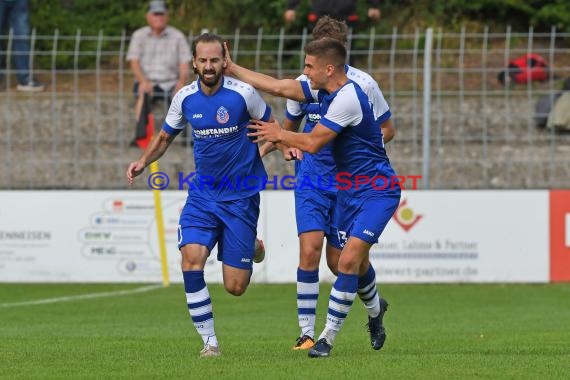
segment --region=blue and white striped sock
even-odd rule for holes
[[[317,303],[319,291],[319,276],[318,269],[314,271],[305,271],[299,268],[297,270],[297,297],[298,319],[298,323],[301,330],[301,336],[307,335],[313,338],[315,325]]]
[[[335,337],[341,328],[356,296],[358,284],[358,274],[346,274],[339,272],[337,279],[334,284],[329,299],[329,303],[327,317],[325,328],[319,337],[319,339],[325,338],[329,344],[333,345]]]
[[[183,276],[187,303],[189,312],[195,327],[197,331],[201,336],[204,343],[214,346],[218,346],[217,338],[215,334],[211,300],[209,294],[204,278],[204,271],[183,271]]]
[[[379,295],[377,290],[376,281],[376,274],[372,265],[370,264],[367,272],[363,276],[358,279],[358,295],[364,304],[369,316],[373,318],[377,316],[380,312],[380,308]]]

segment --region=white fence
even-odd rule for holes
[[[396,139],[389,144],[388,151],[394,166],[403,175],[423,174],[420,187],[435,189],[545,188],[570,187],[570,135],[536,127],[534,107],[540,96],[554,96],[560,89],[563,78],[570,77],[570,34],[560,34],[554,28],[548,33],[536,33],[531,29],[524,33],[461,30],[458,34],[435,29],[431,35],[423,30],[403,34],[396,29],[389,34],[379,34],[373,29],[367,34],[352,35],[351,54],[356,65],[375,76],[391,106],[397,131]],[[0,189],[31,189],[54,188],[89,189],[123,189],[127,186],[123,176],[127,163],[138,156],[137,150],[129,147],[134,131],[132,76],[124,57],[130,37],[125,33],[120,36],[85,36],[79,30],[75,36],[61,36],[56,30],[52,36],[31,34],[32,61],[36,76],[48,85],[45,92],[24,95],[15,91],[14,69],[9,54],[3,56],[2,80],[4,89],[0,93],[0,156],[4,163],[0,173]],[[254,35],[242,35],[239,30],[223,37],[228,40],[234,60],[243,65],[279,77],[294,77],[302,70],[304,45],[310,37],[306,32],[300,35],[268,34],[261,29]],[[503,87],[495,78],[513,58],[527,53],[536,53],[546,58],[550,68],[547,80]],[[174,171],[193,169],[191,144],[176,144],[162,161],[163,168]],[[291,173],[291,166],[283,163],[276,155],[267,159],[266,164],[272,174]],[[277,116],[282,115],[284,100],[267,97]],[[11,46],[11,36],[2,36],[0,42],[5,46]],[[424,54],[431,41],[431,50],[428,61]]]

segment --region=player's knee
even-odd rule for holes
[[[208,252],[206,247],[191,244],[182,247],[180,251],[181,251],[181,265],[182,271],[203,270],[206,261],[208,256]]]
[[[300,267],[305,270],[314,270],[318,268],[320,263],[321,251],[315,248],[311,247],[312,248],[306,248],[301,250],[300,259]]]
[[[234,296],[240,296],[244,294],[247,288],[247,284],[237,283],[239,282],[235,282],[230,284],[225,284],[225,287],[226,291]]]
[[[359,257],[351,255],[341,255],[341,256],[338,262],[338,267],[337,271],[339,271],[343,273],[353,273],[357,272],[360,266],[362,260]]]
[[[203,266],[201,262],[194,260],[186,260],[182,259],[181,262],[181,267],[182,271],[189,271],[202,270]]]

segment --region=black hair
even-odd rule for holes
[[[225,57],[225,52],[224,41],[220,36],[213,34],[208,33],[204,33],[194,39],[192,45],[192,53],[195,58],[196,54],[196,48],[197,44],[202,42],[207,43],[218,42],[222,48],[222,56]]]

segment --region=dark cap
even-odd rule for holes
[[[163,0],[154,0],[150,2],[148,11],[151,13],[165,13],[167,12],[167,8]]]

